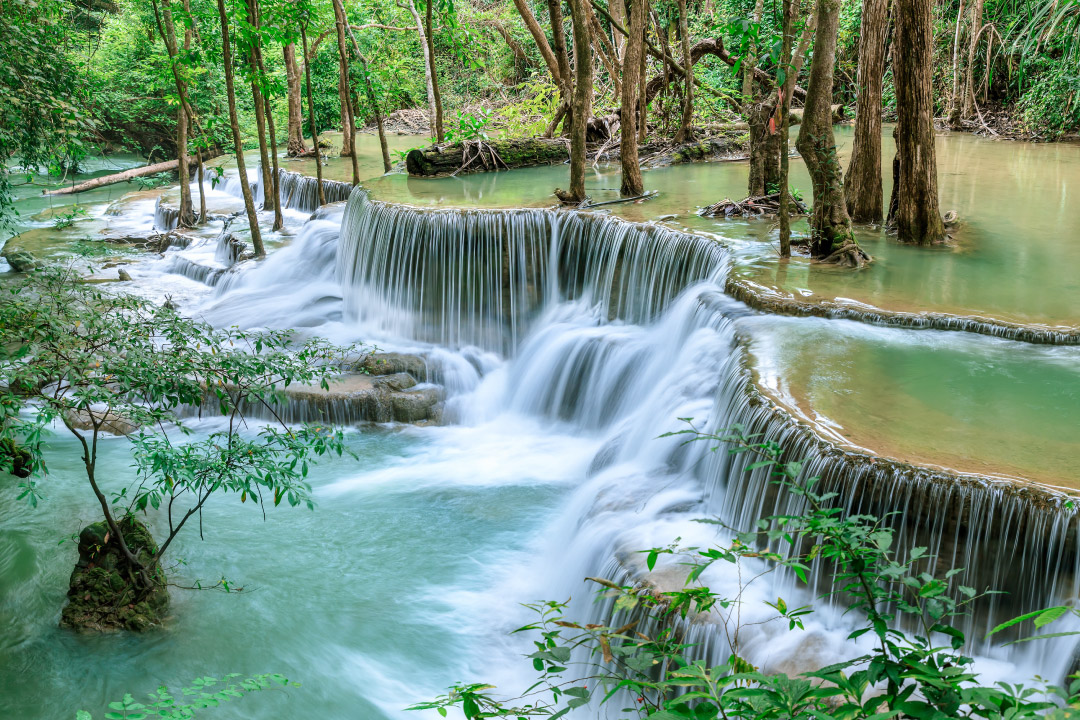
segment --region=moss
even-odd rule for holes
[[[10,467],[11,474],[19,478],[25,478],[30,475],[32,466],[32,456],[29,450],[16,444],[12,438],[3,438],[0,442],[0,468]]]
[[[100,631],[121,630],[144,631],[161,624],[168,609],[169,599],[164,573],[158,567],[149,573],[149,588],[139,581],[135,570],[125,557],[105,522],[101,521],[88,526],[81,531],[78,545],[79,559],[69,581],[68,602],[61,615],[61,626],[83,631]],[[120,528],[130,552],[145,565],[149,565],[159,550],[148,529],[132,516],[119,521]]]

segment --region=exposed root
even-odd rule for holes
[[[860,268],[869,264],[874,260],[856,242],[847,242],[824,258],[820,260],[821,263],[838,265],[843,267]]]
[[[502,169],[510,169],[506,162],[502,159],[496,149],[488,143],[481,140],[467,140],[462,143],[463,161],[461,166],[451,174],[451,178],[467,168],[475,162],[479,162],[487,171]]]
[[[762,196],[751,196],[739,201],[734,201],[727,199],[702,209],[698,214],[704,217],[762,217],[778,215],[780,208],[780,192]],[[805,204],[792,196],[790,206],[795,214],[807,215],[809,211]]]

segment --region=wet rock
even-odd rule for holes
[[[360,370],[374,376],[382,376],[403,373],[407,373],[420,382],[428,380],[427,364],[423,357],[416,355],[397,353],[375,353],[366,357],[359,366]]]
[[[4,253],[3,257],[11,267],[14,272],[21,273],[28,273],[34,270],[37,266],[36,260],[32,254],[25,250],[16,249]]]
[[[75,429],[87,431],[92,431],[95,421],[99,424],[102,431],[116,435],[129,435],[139,429],[138,425],[130,419],[111,412],[106,414],[101,411],[72,410],[65,413],[65,420]]]
[[[26,448],[19,446],[12,438],[4,438],[0,443],[0,470],[10,467],[11,474],[18,478],[25,478],[30,475],[32,458],[30,453]]]
[[[104,520],[87,526],[80,532],[78,546],[79,558],[69,580],[68,602],[61,614],[60,626],[82,631],[104,631],[121,630],[144,631],[161,624],[168,610],[169,598],[164,576],[160,569],[145,573],[146,582],[138,581],[137,569],[127,560]],[[159,550],[148,529],[134,517],[129,516],[118,523],[128,548],[137,560],[146,567]]]
[[[428,387],[410,391],[392,393],[390,397],[394,420],[410,423],[437,419],[437,407],[441,400],[441,393],[437,387]]]
[[[417,385],[417,380],[410,374],[403,372],[378,377],[375,381],[375,386],[379,388],[385,388],[394,391],[404,391]]]
[[[118,272],[118,276],[119,280],[125,282],[132,281],[131,275],[124,269],[120,269]]]

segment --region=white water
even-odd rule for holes
[[[678,418],[692,417],[699,428],[716,431],[740,421],[796,448],[815,473],[835,474],[852,510],[879,509],[873,502],[898,502],[914,519],[901,530],[899,542],[929,544],[934,552],[947,552],[944,514],[952,502],[968,503],[974,526],[995,517],[1027,534],[1013,542],[987,545],[989,534],[951,543],[954,563],[971,562],[970,584],[999,581],[1017,598],[968,621],[967,628],[986,678],[1062,677],[1072,661],[1072,641],[1004,648],[979,641],[991,622],[1075,595],[1076,588],[1056,582],[1059,571],[1076,559],[1065,549],[1067,521],[1039,515],[1007,493],[942,485],[929,473],[841,465],[765,406],[747,404],[747,374],[734,332],[748,309],[721,293],[728,262],[724,250],[701,239],[598,217],[531,211],[492,212],[418,211],[374,204],[356,192],[339,224],[335,210],[306,223],[293,243],[256,268],[229,275],[200,312],[215,323],[309,328],[340,343],[361,340],[389,349],[420,352],[447,382],[452,427],[416,429],[432,442],[404,465],[343,480],[323,491],[328,498],[400,482],[420,472],[432,485],[485,486],[513,483],[516,476],[575,487],[528,551],[478,558],[486,583],[479,588],[467,580],[438,592],[451,620],[486,643],[468,663],[476,678],[491,679],[508,688],[531,685],[528,662],[513,659],[522,647],[501,635],[526,619],[517,603],[572,597],[571,614],[576,619],[607,623],[611,607],[596,603],[584,577],[641,578],[645,573],[640,550],[680,540],[680,546],[705,546],[726,541],[696,519],[718,515],[741,528],[775,512],[798,512],[797,504],[770,496],[765,472],[745,473],[746,460],[659,435],[687,427]],[[861,652],[847,637],[858,621],[822,604],[803,632],[788,632],[764,603],[782,595],[791,606],[814,602],[811,594],[777,573],[744,588],[736,616],[721,612],[688,630],[706,656],[723,661],[735,626],[742,625],[738,653],[760,667],[796,674]],[[715,565],[702,581],[735,597],[744,581],[764,568]],[[679,558],[660,563],[652,579],[666,588],[680,584]],[[384,709],[401,706],[388,689]]]

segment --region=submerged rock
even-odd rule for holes
[[[19,249],[15,249],[4,253],[3,257],[11,267],[14,272],[21,273],[27,273],[32,271],[38,266],[35,257],[28,251]]]
[[[10,438],[4,438],[0,443],[0,469],[10,467],[11,474],[18,478],[25,478],[30,475],[32,459],[30,451],[18,445]]]
[[[78,545],[79,559],[69,579],[68,603],[61,613],[60,626],[81,631],[146,630],[162,623],[168,609],[169,597],[163,572],[158,568],[149,574],[150,587],[143,587],[136,579],[136,570],[123,554],[117,541],[113,538],[104,520],[87,526],[80,532]],[[148,565],[159,550],[148,529],[133,516],[120,520],[119,525],[129,550],[141,562]]]
[[[358,369],[370,375],[381,376],[403,373],[407,373],[420,382],[426,381],[428,376],[426,362],[422,356],[399,353],[373,353],[363,360]]]

